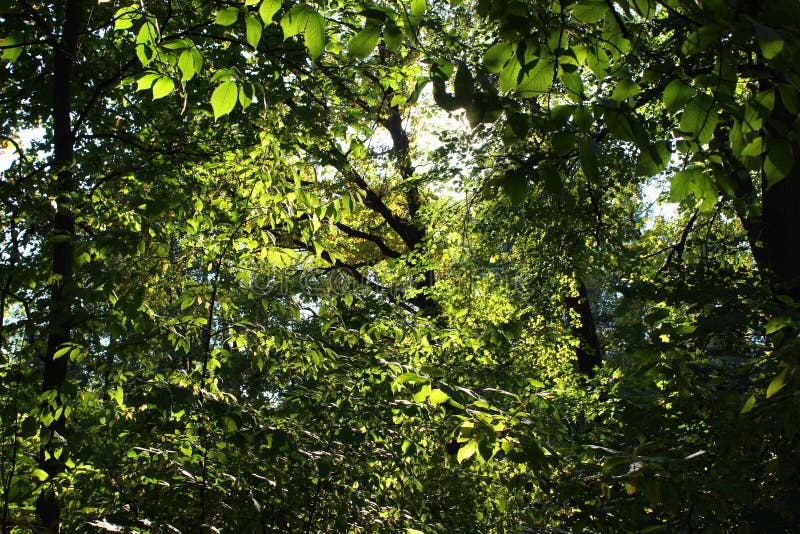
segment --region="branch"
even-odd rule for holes
[[[392,258],[398,258],[402,256],[402,253],[396,251],[387,246],[381,237],[358,230],[343,223],[335,222],[334,225],[339,229],[349,236],[366,240],[375,244],[379,249],[383,255]]]

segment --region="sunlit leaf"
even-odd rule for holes
[[[369,21],[366,26],[348,41],[348,50],[351,55],[357,58],[362,59],[368,57],[377,45],[380,37],[381,27]]]
[[[229,26],[235,23],[238,18],[239,13],[239,9],[235,7],[229,7],[221,10],[217,13],[215,20],[215,24],[223,26]]]
[[[234,109],[238,96],[238,87],[236,83],[232,81],[228,81],[219,85],[212,94],[211,101],[215,119],[228,114]]]
[[[261,38],[262,32],[262,26],[258,19],[255,16],[249,15],[245,18],[246,30],[246,37],[247,41],[253,48],[257,48]]]

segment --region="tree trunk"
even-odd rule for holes
[[[565,301],[570,311],[577,315],[580,322],[573,326],[573,335],[577,338],[579,345],[575,348],[577,369],[579,373],[589,378],[593,378],[596,373],[595,368],[602,364],[602,351],[596,329],[596,325],[592,313],[588,297],[588,292],[586,286],[583,282],[578,282],[578,295],[565,297]]]
[[[74,138],[71,123],[72,75],[78,47],[78,40],[83,14],[82,0],[67,0],[65,8],[65,14],[61,38],[53,50],[54,73],[53,86],[53,118],[54,164],[58,172],[55,186],[56,210],[51,238],[52,246],[52,283],[50,297],[48,335],[42,389],[43,393],[53,391],[55,396],[41,408],[45,412],[65,407],[62,392],[66,379],[69,357],[65,355],[55,359],[56,351],[71,340],[73,305],[74,216],[72,206],[75,183],[73,174]],[[66,418],[62,409],[43,432],[43,446],[40,455],[40,467],[52,478],[64,469],[63,463],[53,458],[45,459],[45,453],[61,443],[66,427]],[[36,502],[37,517],[47,532],[60,532],[60,509],[54,485],[48,483],[42,490]]]
[[[772,279],[773,289],[776,295],[787,295],[800,302],[800,160],[800,143],[795,141],[790,143],[794,153],[794,164],[788,175],[782,180],[769,187],[764,179],[762,204],[763,208],[762,219],[763,223],[761,241],[763,248],[763,261]],[[792,137],[791,133],[796,130],[795,124],[797,117],[787,110],[781,97],[776,95],[774,108],[771,116],[765,125],[767,136],[767,154],[772,147],[771,145]],[[764,89],[774,88],[776,84],[784,81],[777,75],[775,80],[770,80],[761,84]]]

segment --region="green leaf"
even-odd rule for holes
[[[682,108],[691,98],[695,92],[693,88],[681,80],[675,79],[670,82],[665,88],[662,100],[666,109],[672,114]]]
[[[671,202],[681,202],[691,191],[691,186],[696,176],[703,171],[697,167],[691,167],[685,170],[680,171],[674,174],[671,179],[670,198]]]
[[[166,42],[162,43],[161,47],[171,50],[184,50],[194,45],[193,41],[189,39],[176,39]]]
[[[576,136],[571,133],[558,133],[553,135],[551,143],[553,147],[553,149],[557,156],[562,157],[566,155],[574,149],[576,144]]]
[[[457,453],[457,460],[459,464],[463,462],[471,457],[477,452],[478,448],[478,443],[474,440],[469,440],[460,447]]]
[[[786,379],[790,368],[787,366],[777,375],[773,378],[767,388],[766,395],[767,399],[771,397],[781,390],[786,384]]]
[[[116,402],[119,407],[124,407],[124,389],[120,386],[115,389],[108,392],[110,398]]]
[[[178,61],[178,67],[182,74],[181,81],[183,83],[191,80],[196,74],[195,61],[194,55],[192,50],[184,50],[180,55]]]
[[[414,383],[424,383],[429,382],[427,378],[420,376],[414,373],[407,372],[400,375],[395,378],[394,383],[396,385],[402,384],[407,382]]]
[[[171,78],[162,76],[157,79],[152,87],[153,100],[159,99],[167,96],[173,92],[174,88],[174,82]]]
[[[713,138],[716,126],[718,122],[718,117],[712,96],[704,94],[697,94],[686,106],[681,116],[680,123],[680,130],[690,135],[691,138],[696,138],[700,144],[707,144]]]
[[[318,12],[313,11],[309,16],[304,34],[304,41],[309,53],[309,57],[313,60],[315,60],[322,56],[324,51],[326,38],[325,27],[325,20]]]
[[[130,28],[133,26],[135,21],[142,17],[137,5],[133,4],[132,5],[120,8],[115,12],[114,19],[114,30],[122,30]]]
[[[236,83],[232,81],[226,81],[218,86],[214,91],[211,97],[211,103],[215,120],[222,116],[229,114],[235,106],[238,96],[238,87]]]
[[[281,0],[263,0],[259,8],[259,14],[263,21],[265,25],[269,25],[273,22],[273,18],[275,14],[280,8],[282,4]]]
[[[291,10],[282,17],[280,22],[284,35],[284,39],[287,39],[304,31],[305,29],[311,12],[314,12],[313,8],[304,4],[299,4],[294,6]]]
[[[317,11],[308,5],[304,4],[299,4],[295,6],[282,18],[280,23],[284,34],[284,38],[287,39],[302,32],[304,35],[304,42],[307,49],[312,60],[315,60],[321,56],[324,50],[325,40],[325,20]]]
[[[641,17],[647,20],[651,20],[655,13],[655,4],[654,0],[633,0],[632,2],[634,8]]]
[[[784,315],[774,317],[769,320],[765,327],[765,334],[770,335],[784,328],[793,324],[791,317]]]
[[[499,83],[500,89],[504,92],[510,91],[516,88],[518,83],[520,73],[522,68],[518,61],[514,58],[506,63],[500,74]]]
[[[752,410],[756,403],[756,400],[755,395],[751,395],[747,400],[743,406],[740,412],[741,415],[748,413]]]
[[[48,473],[43,470],[39,468],[34,468],[31,473],[34,478],[41,482],[45,480],[49,477]]]
[[[602,0],[581,0],[574,5],[571,10],[573,17],[584,23],[592,23],[602,20],[609,11],[609,7],[607,3]]]
[[[716,24],[708,24],[700,27],[689,33],[683,42],[681,48],[681,54],[688,56],[696,52],[701,52],[713,47],[718,46],[720,38],[728,29]]]
[[[428,5],[426,0],[411,0],[411,4],[410,8],[412,16],[420,20],[424,13],[428,9]]]
[[[755,138],[742,149],[739,155],[743,157],[758,157],[763,154],[764,144],[764,138],[760,136]]]
[[[439,405],[449,400],[450,396],[442,390],[438,389],[432,389],[429,395],[428,400],[435,406]]]
[[[768,149],[766,158],[764,162],[764,171],[767,180],[768,186],[772,186],[785,178],[791,171],[794,166],[794,156],[792,147],[787,141],[778,141]]]
[[[249,15],[245,18],[246,32],[246,37],[247,41],[253,48],[257,48],[261,38],[262,32],[262,26],[258,19],[255,16]]]
[[[618,102],[622,102],[634,96],[640,92],[640,88],[638,84],[632,80],[628,79],[625,79],[618,81],[612,95],[612,99]]]
[[[523,202],[528,194],[529,184],[528,176],[520,170],[515,170],[506,174],[502,181],[502,189],[514,205],[517,205]]]
[[[390,51],[395,52],[400,48],[403,38],[402,30],[393,22],[388,22],[384,28],[383,33],[383,37],[387,47]]]
[[[146,21],[140,28],[137,34],[136,43],[139,44],[151,44],[155,42],[158,35],[157,29],[150,21]]]
[[[675,173],[671,180],[671,185],[670,200],[673,202],[680,202],[692,192],[698,200],[704,200],[701,206],[701,210],[708,211],[714,208],[719,192],[712,177],[708,175],[702,167],[696,166],[692,166],[685,170]]]
[[[73,347],[70,345],[66,345],[68,346],[64,346],[56,351],[53,355],[53,360],[56,360],[64,356],[71,351]]]
[[[242,109],[246,109],[251,104],[254,97],[255,89],[252,83],[246,81],[239,89],[238,99]]]
[[[663,171],[669,163],[671,156],[670,144],[667,141],[661,140],[641,150],[639,157],[637,161],[636,170],[637,175],[646,177],[653,176]]]
[[[380,37],[381,27],[372,22],[367,22],[366,26],[351,39],[348,44],[348,50],[351,55],[359,59],[363,59],[369,56],[376,46]]]
[[[500,42],[489,48],[484,55],[483,59],[483,63],[489,73],[497,74],[502,70],[507,62],[513,55],[513,47],[510,43],[504,42]]]
[[[149,72],[140,77],[137,81],[137,87],[136,91],[141,91],[146,90],[151,88],[153,84],[160,76],[158,73]]]
[[[770,60],[774,58],[783,51],[784,43],[784,37],[776,30],[751,19],[758,40],[759,46],[765,59]]]
[[[23,42],[22,35],[18,32],[11,32],[10,34],[0,39],[0,45],[7,48],[2,49],[2,59],[9,61],[11,63],[15,62],[23,52],[24,48],[23,46],[13,46]]]
[[[229,26],[235,23],[238,18],[239,12],[239,8],[235,7],[229,7],[219,11],[215,19],[215,24],[222,26]]]
[[[554,71],[554,62],[542,59],[537,62],[534,67],[523,74],[520,78],[516,87],[516,91],[521,95],[526,96],[532,96],[532,94],[547,92],[551,87],[553,81]]]

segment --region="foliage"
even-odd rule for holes
[[[3,101],[0,133],[9,163],[1,176],[3,248],[0,254],[0,524],[3,532],[306,532],[723,531],[790,531],[797,522],[799,277],[798,226],[798,13],[792,3],[653,1],[315,1],[30,2],[0,1]],[[674,215],[658,215],[646,201],[657,189]]]

